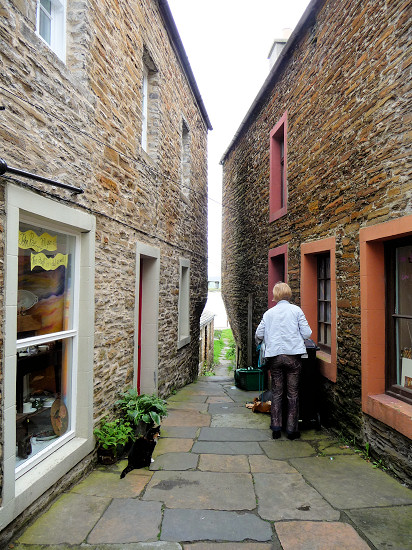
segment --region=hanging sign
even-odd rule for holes
[[[59,253],[53,257],[47,257],[43,252],[38,254],[31,254],[31,270],[38,266],[42,268],[47,271],[55,270],[62,265],[67,268],[68,260],[68,254],[63,254]]]
[[[26,249],[32,249],[38,252],[42,250],[46,250],[51,251],[57,250],[57,236],[52,236],[47,233],[43,233],[43,234],[39,236],[32,230],[28,230],[24,232],[19,231],[19,237],[18,244],[19,248]]]

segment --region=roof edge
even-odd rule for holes
[[[312,25],[318,10],[326,0],[311,0],[311,1],[292,33],[274,65],[268,75],[257,95],[242,121],[239,127],[226,150],[221,158],[219,164],[223,165],[227,157],[240,135],[250,123],[252,116],[264,101],[267,93],[274,84],[283,65],[287,60],[289,54],[297,42],[304,30]]]
[[[210,121],[202,98],[198,87],[180,36],[167,0],[158,0],[158,6],[165,23],[170,38],[176,49],[176,52],[181,62],[186,75],[204,120],[209,131],[213,129]]]

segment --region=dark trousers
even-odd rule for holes
[[[302,363],[300,356],[288,355],[280,355],[268,358],[269,367],[271,372],[272,386],[271,417],[271,430],[278,431],[282,429],[283,419],[283,403],[284,385],[286,380],[287,392],[287,407],[286,430],[288,434],[293,433],[298,431],[299,410],[299,382]]]

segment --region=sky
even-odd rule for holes
[[[295,27],[311,0],[168,0],[169,5],[187,55],[213,129],[208,136],[208,226],[208,252],[209,258],[208,271],[209,277],[220,276],[221,260],[221,208],[222,168],[219,163],[268,74],[270,69],[268,55],[274,40],[283,37],[283,29]]]

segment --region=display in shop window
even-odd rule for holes
[[[70,430],[70,410],[72,350],[72,337],[65,336],[63,332],[72,329],[72,304],[75,237],[21,222],[19,234],[17,312],[17,364],[16,387],[16,467],[20,466],[52,444]]]

